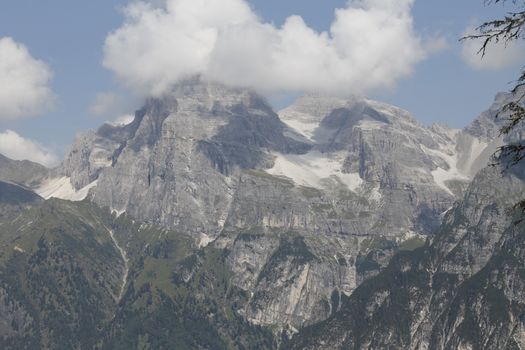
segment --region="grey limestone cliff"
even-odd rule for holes
[[[292,106],[276,114],[265,100],[253,92],[215,84],[192,81],[177,86],[167,97],[149,100],[130,124],[122,126],[105,125],[98,130],[79,137],[61,167],[62,176],[68,177],[75,190],[90,188],[90,199],[102,207],[108,207],[119,215],[123,213],[138,220],[188,234],[202,247],[209,245],[225,252],[228,268],[234,272],[233,284],[248,295],[248,301],[237,312],[251,323],[296,331],[302,327],[327,318],[339,308],[333,302],[351,294],[357,286],[384,268],[393,254],[400,249],[413,249],[424,244],[441,224],[442,216],[464,192],[477,167],[489,160],[490,126],[484,127],[484,138],[469,129],[462,131],[435,125],[427,129],[402,109],[360,97],[344,100],[315,96],[304,97]]]
[[[304,349],[378,349],[382,348],[403,349],[520,349],[523,345],[523,239],[525,230],[521,221],[509,211],[513,204],[522,199],[525,192],[523,166],[503,175],[499,168],[488,168],[481,171],[469,187],[464,198],[447,213],[441,228],[430,245],[413,252],[396,256],[385,271],[376,277],[362,284],[346,302],[339,312],[323,323],[304,330],[290,347]]]

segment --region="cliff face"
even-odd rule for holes
[[[224,222],[240,169],[261,166],[266,160],[265,149],[275,149],[283,152],[300,151],[309,147],[281,135],[284,125],[265,103],[252,93],[196,83],[182,86],[175,90],[171,96],[161,100],[150,100],[142,110],[138,111],[134,122],[124,127],[105,126],[96,133],[80,139],[74,147],[76,151],[64,165],[65,175],[71,177],[77,190],[98,179],[93,199],[98,204],[110,207],[119,212],[124,211],[139,219],[191,233],[197,237],[201,235],[216,237]]]
[[[254,347],[264,349],[287,348],[310,349],[382,348],[417,349],[513,349],[523,345],[523,306],[524,226],[506,213],[510,204],[520,199],[525,189],[522,167],[502,177],[500,169],[487,168],[477,175],[461,200],[445,216],[442,226],[427,246],[397,254],[383,271],[361,283],[356,282],[365,262],[352,261],[360,237],[349,238],[339,234],[314,235],[288,229],[255,228],[251,230],[235,228],[240,219],[225,223],[226,228],[215,242],[199,249],[192,236],[140,222],[125,214],[118,217],[86,201],[77,203],[57,200],[43,201],[37,197],[15,196],[23,199],[27,208],[0,220],[2,230],[0,262],[1,285],[0,292],[0,344],[7,349],[30,347],[44,348],[79,347],[114,349],[148,346],[159,349],[180,348],[222,349]],[[282,194],[280,205],[289,205],[289,199],[297,196],[291,182],[278,178],[283,183],[267,199],[273,201]],[[267,325],[283,327],[290,335],[299,331],[290,343],[271,332]],[[276,181],[256,173],[242,177],[252,191],[253,181]],[[297,218],[265,219],[272,225],[286,227]],[[247,207],[240,217],[259,217]],[[10,202],[0,198],[3,205]]]
[[[523,322],[524,300],[522,295],[524,279],[523,271],[525,226],[507,211],[512,204],[522,199],[525,188],[523,184],[524,168],[520,167],[502,177],[501,169],[489,168],[480,172],[469,187],[463,200],[447,213],[441,228],[430,245],[409,253],[396,256],[387,268],[376,277],[364,282],[333,316],[323,323],[303,330],[294,340],[292,348],[303,349],[389,348],[410,349],[513,349],[523,347]]]
[[[183,234],[138,222],[124,215],[119,218],[87,201],[76,202],[53,199],[45,201],[30,192],[20,192],[19,187],[14,191],[1,191],[0,210],[16,206],[15,210],[2,212],[0,218],[0,348],[5,349],[124,349],[147,347],[158,349],[189,348],[216,349],[247,348],[253,345],[262,349],[277,348],[271,331],[250,324],[237,314],[234,305],[243,302],[243,294],[230,283],[231,273],[225,262],[224,252],[211,248],[197,249],[190,237]],[[183,274],[188,268],[192,273]]]
[[[234,285],[250,295],[248,302],[239,312],[252,323],[287,328],[291,331],[328,317],[332,311],[331,301],[334,296],[349,295],[363,281],[379,272],[397,250],[418,248],[440,226],[441,216],[463,192],[480,164],[486,164],[490,153],[490,136],[479,137],[469,130],[452,130],[441,126],[423,127],[407,112],[395,107],[362,98],[343,100],[309,95],[276,115],[262,98],[252,92],[194,81],[180,85],[166,98],[148,101],[131,124],[124,126],[106,126],[78,138],[61,169],[61,178],[71,183],[69,199],[90,192],[92,201],[119,214],[124,213],[141,221],[188,234],[202,247],[210,244],[229,253],[227,264],[235,272]],[[488,125],[484,130],[496,127]]]
[[[298,332],[290,345],[299,348],[449,348],[485,345],[521,337],[511,329],[518,329],[520,274],[520,253],[520,231],[504,212],[524,191],[520,170],[502,177],[499,169],[485,168],[491,154],[504,140],[497,137],[498,124],[490,121],[492,114],[507,96],[501,94],[492,108],[462,131],[438,125],[423,127],[405,110],[363,98],[346,100],[308,95],[278,114],[256,93],[194,81],[177,86],[169,96],[147,101],[129,125],[107,125],[78,137],[60,168],[27,178],[4,171],[14,196],[28,201],[0,205],[3,264],[0,268],[6,282],[1,286],[0,333],[6,348],[15,348],[27,340],[49,349],[85,334],[67,347],[121,348],[273,348]],[[493,306],[509,311],[495,321]],[[52,318],[63,320],[62,324],[45,325]],[[29,186],[47,201],[28,191]],[[97,303],[103,306],[99,313],[93,306]],[[23,212],[15,222],[12,214]]]

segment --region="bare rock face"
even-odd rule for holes
[[[131,129],[128,135],[120,141],[113,156],[113,164],[103,169],[100,174],[97,187],[93,194],[93,200],[103,206],[108,206],[117,211],[125,211],[138,219],[191,233],[196,237],[216,237],[223,227],[234,192],[239,169],[259,167],[267,161],[266,149],[274,149],[284,152],[309,147],[282,136],[283,125],[265,102],[251,92],[232,90],[217,85],[187,84],[176,89],[171,96],[162,100],[151,100],[137,113],[135,121],[125,128]],[[115,139],[109,131],[107,138]]]
[[[398,349],[508,349],[519,348],[523,343],[523,322],[522,318],[525,302],[523,298],[524,225],[507,210],[520,199],[525,191],[523,165],[503,175],[499,168],[486,168],[479,173],[469,187],[462,201],[458,203],[447,213],[441,228],[430,245],[413,252],[397,256],[383,273],[362,284],[330,320],[304,330],[289,347],[300,349],[378,349],[388,347]]]
[[[62,175],[68,177],[76,190],[96,184],[90,191],[90,200],[119,214],[126,212],[130,217],[191,235],[201,247],[211,245],[227,254],[226,265],[234,273],[231,283],[247,294],[247,301],[237,312],[251,323],[295,332],[303,327],[325,319],[341,308],[341,301],[352,293],[357,286],[386,267],[392,255],[400,249],[411,250],[423,244],[441,224],[442,216],[463,193],[476,171],[485,165],[496,142],[491,132],[493,125],[456,130],[437,125],[427,128],[419,124],[409,113],[398,108],[363,98],[345,100],[315,96],[304,97],[292,106],[276,114],[264,99],[250,91],[230,88],[220,85],[193,81],[178,85],[168,97],[150,100],[137,112],[133,123],[123,126],[106,125],[77,139],[61,168]]]
[[[104,129],[112,128],[108,125],[104,125],[98,132],[90,131],[77,137],[73,145],[68,152],[61,167],[64,169],[64,175],[70,177],[73,187],[78,190],[97,180],[99,175],[104,168],[112,166],[113,156],[120,146],[118,142],[102,136]]]
[[[387,235],[399,235],[410,230],[416,232],[426,234],[434,231],[439,225],[439,214],[448,209],[465,188],[479,167],[485,166],[492,153],[481,155],[488,145],[467,132],[436,125],[429,128],[423,127],[407,112],[398,108],[364,98],[343,101],[315,96],[302,98],[294,105],[281,112],[281,119],[313,144],[312,156],[316,151],[320,158],[327,160],[338,159],[340,164],[331,178],[337,178],[348,187],[370,193],[382,204],[374,213],[379,211],[384,219],[376,233]],[[354,173],[363,183],[354,185],[349,177]],[[298,176],[299,180],[312,183],[309,178]],[[304,162],[313,161],[312,157],[302,156]],[[327,115],[319,115],[327,110],[331,110]],[[328,166],[329,162],[325,161],[323,165]],[[286,171],[276,173],[285,175]],[[295,160],[285,159],[289,163]]]

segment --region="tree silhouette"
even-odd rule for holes
[[[476,28],[476,33],[461,38],[461,40],[482,40],[478,54],[484,56],[492,43],[503,43],[507,45],[513,42],[525,39],[524,27],[525,25],[525,0],[485,0],[485,5],[512,3],[514,10],[509,12],[502,18],[486,22]],[[514,86],[511,91],[515,98],[511,101],[502,106],[496,117],[506,121],[500,130],[500,135],[508,135],[519,128],[520,125],[525,122],[525,68],[522,68],[518,78],[514,83]],[[525,144],[521,137],[500,147],[494,155],[495,160],[503,161],[510,166],[514,166],[525,159]],[[514,206],[525,213],[525,199]]]

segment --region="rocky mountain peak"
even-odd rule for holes
[[[288,120],[306,123],[320,123],[324,117],[330,114],[333,110],[345,107],[348,101],[344,99],[335,97],[330,97],[322,95],[308,94],[298,98],[291,106],[290,106],[280,111],[279,113],[282,119],[288,121]]]
[[[206,112],[218,112],[222,109],[230,109],[236,106],[243,106],[247,108],[262,109],[267,111],[271,109],[269,103],[261,96],[250,89],[230,87],[223,84],[197,79],[192,79],[181,82],[173,87],[170,92],[159,98],[151,99],[146,103],[146,106],[156,103],[158,105],[168,105],[163,108],[164,111],[169,110],[169,104],[175,101],[179,109],[183,111]]]
[[[480,168],[484,167],[496,140],[477,136],[467,130],[457,130],[438,125],[424,127],[407,112],[397,107],[360,97],[345,99],[308,95],[277,115],[266,100],[249,90],[229,88],[222,85],[192,80],[174,87],[169,95],[147,100],[128,125],[107,125],[79,136],[61,167],[36,189],[43,199],[54,197],[81,202],[40,201],[45,209],[49,204],[58,221],[65,210],[79,219],[85,215],[98,215],[96,206],[111,211],[89,220],[95,233],[102,229],[101,242],[116,245],[107,254],[120,264],[109,281],[107,297],[123,312],[114,318],[114,330],[143,322],[142,317],[157,317],[157,313],[142,309],[138,323],[127,320],[128,311],[146,300],[153,300],[160,309],[186,299],[190,315],[199,315],[221,327],[236,319],[246,327],[269,327],[276,333],[284,330],[290,334],[343,310],[344,302],[360,284],[383,271],[396,251],[414,249],[445,237],[441,251],[453,253],[459,242],[472,242],[474,248],[454,257],[469,262],[462,274],[476,272],[486,260],[487,252],[476,247],[479,241],[494,243],[489,237],[465,236],[462,224],[463,218],[486,231],[503,211],[490,209],[492,197],[500,192],[505,199],[522,187],[496,185],[501,175],[495,171],[480,176],[465,190]],[[33,245],[16,244],[15,254],[29,253]],[[455,226],[452,235],[435,235],[439,227]],[[67,215],[66,224],[73,222],[76,228],[87,227]],[[452,272],[459,266],[452,264],[442,271]],[[485,197],[486,210],[476,205]],[[468,205],[454,204],[460,198],[464,198]]]
[[[218,192],[225,193],[219,188],[231,188],[232,176],[242,169],[253,169],[292,179],[296,185],[307,186],[326,191],[333,181],[339,181],[350,191],[366,193],[371,198],[384,200],[400,189],[411,188],[425,198],[432,198],[432,204],[415,202],[422,219],[432,216],[431,224],[424,231],[436,225],[439,215],[460,193],[475,171],[484,165],[488,156],[483,152],[488,144],[467,133],[436,125],[425,129],[410,113],[400,108],[361,97],[345,99],[315,95],[304,96],[291,106],[276,114],[264,98],[249,90],[232,88],[220,84],[191,80],[174,87],[170,95],[147,100],[143,108],[137,111],[134,122],[124,126],[103,126],[96,132],[87,133],[79,138],[64,162],[63,171],[77,191],[96,184],[94,199],[119,211],[128,210],[135,197],[145,197],[136,189],[138,184],[144,183],[143,191],[151,191],[151,198],[157,197],[159,189],[176,188],[173,197],[179,190],[179,183],[197,189],[203,173],[214,180]],[[149,218],[154,217],[165,225],[175,227],[173,214],[165,213],[166,209],[152,209],[155,214],[142,214]],[[121,176],[136,167],[133,184]],[[198,199],[196,203],[204,213],[212,207]],[[194,201],[199,190],[190,190]],[[123,187],[116,190],[115,183]]]
[[[506,122],[506,115],[504,114],[498,116],[498,113],[505,104],[515,101],[525,94],[525,88],[522,87],[514,94],[507,92],[498,93],[489,109],[480,114],[481,115],[474,120],[463,130],[473,136],[481,139],[485,142],[490,142],[499,137],[501,128]]]
[[[456,140],[456,139],[458,135],[461,131],[460,129],[451,128],[445,125],[438,123],[432,123],[429,129],[436,134],[447,140],[452,141]]]

